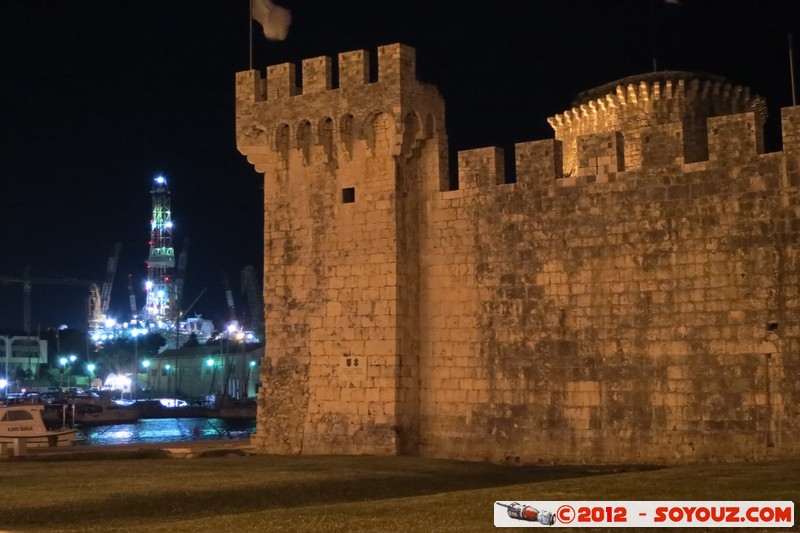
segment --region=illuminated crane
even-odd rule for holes
[[[107,264],[106,277],[101,292],[101,308],[100,310],[103,315],[107,315],[109,306],[111,293],[120,251],[122,244],[118,242],[115,246],[109,259]]]
[[[183,289],[186,272],[189,243],[189,239],[184,239],[180,253],[178,257],[177,272],[175,283],[176,291],[176,299],[180,307],[183,300]]]
[[[121,243],[116,243],[108,260],[106,272],[106,277],[101,289],[98,290],[96,286],[90,288],[89,309],[89,331],[97,331],[103,328],[108,317],[107,316],[114,279],[121,247]]]
[[[31,330],[31,289],[33,284],[41,284],[79,286],[88,287],[90,292],[89,297],[91,306],[91,300],[99,301],[100,291],[97,282],[80,280],[69,278],[31,278],[29,270],[26,268],[23,278],[18,278],[7,276],[0,276],[0,283],[20,283],[23,287],[23,327],[26,335],[29,335]]]
[[[223,270],[222,274],[226,300],[229,309],[229,313],[230,325],[235,325],[236,328],[238,328],[238,323],[236,311],[232,291],[228,279],[227,275]]]
[[[245,266],[241,272],[241,286],[242,292],[246,294],[248,301],[250,312],[250,325],[251,329],[257,332],[263,332],[264,328],[263,307],[263,298],[261,289],[255,274],[255,269],[251,266]]]
[[[128,275],[128,283],[129,301],[131,312],[131,320],[134,321],[138,320],[138,312],[135,293],[132,282],[132,277],[130,273]]]
[[[172,243],[172,231],[173,225],[171,217],[170,194],[165,177],[159,176],[154,179],[154,185],[152,191],[152,210],[149,257],[147,261],[148,275],[146,285],[146,291],[145,320],[157,327],[170,328],[175,319],[177,311],[176,301],[177,297],[175,284],[172,278],[171,272],[175,265],[175,255]]]

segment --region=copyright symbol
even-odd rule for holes
[[[566,505],[561,505],[556,512],[556,515],[559,521],[564,524],[569,524],[574,520],[575,516],[575,512],[572,506]]]

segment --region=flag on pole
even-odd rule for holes
[[[270,40],[284,40],[287,36],[289,27],[291,23],[291,15],[290,11],[273,3],[272,0],[253,0],[252,7],[252,17],[261,24],[265,37]]]

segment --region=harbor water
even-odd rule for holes
[[[154,418],[152,419],[141,419],[134,423],[85,427],[79,428],[76,444],[93,445],[105,445],[193,441],[204,440],[225,440],[249,438],[255,431],[255,419],[185,418]]]

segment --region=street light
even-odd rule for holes
[[[150,388],[150,375],[149,368],[151,364],[152,363],[148,360],[144,360],[143,362],[142,360],[142,367],[144,368],[147,375],[147,384],[149,398],[151,393]]]
[[[139,368],[138,365],[138,336],[144,333],[144,330],[140,330],[139,328],[135,328],[131,330],[131,334],[134,340],[135,353],[134,362],[133,385],[133,396],[134,400],[138,395],[137,392],[138,386],[137,381]]]
[[[59,363],[61,366],[61,374],[60,385],[62,389],[64,384],[63,381],[65,368],[67,364],[68,360],[66,357],[62,357],[59,359]]]
[[[86,368],[89,373],[89,386],[91,389],[91,384],[94,378],[94,372],[96,368],[96,365],[92,363],[87,363]]]
[[[210,396],[214,391],[215,380],[216,374],[216,369],[215,362],[213,358],[209,358],[205,361],[208,368],[213,368],[211,384],[210,386],[208,395]]]
[[[249,382],[251,370],[256,367],[256,361],[251,360],[248,365],[246,376],[244,383],[244,399],[246,400],[249,396]]]
[[[170,371],[172,367],[172,365],[168,363],[163,366],[165,367],[167,378],[166,391],[166,395],[169,396],[170,389],[171,385],[171,376]]]
[[[73,354],[69,356],[70,366],[68,367],[67,384],[68,388],[70,387],[71,375],[72,368],[77,358],[77,356]]]
[[[9,370],[9,354],[6,352],[4,359],[5,359],[4,370],[4,374],[5,374],[4,378],[5,384],[3,387],[5,390],[5,388],[8,384]],[[7,389],[5,392],[7,393]]]

